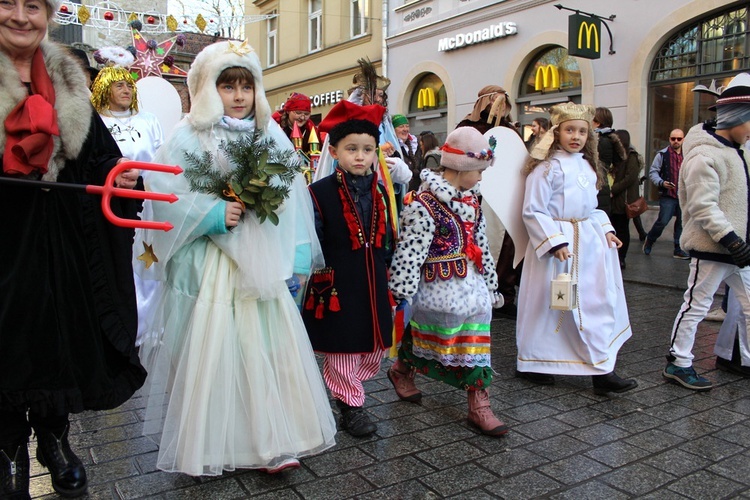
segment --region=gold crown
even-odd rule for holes
[[[592,105],[577,104],[570,102],[563,103],[553,106],[550,112],[552,125],[558,125],[563,122],[573,120],[584,120],[590,123],[595,115],[595,109]]]

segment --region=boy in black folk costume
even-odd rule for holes
[[[328,133],[330,153],[336,164],[332,174],[310,185],[309,189],[313,200],[316,228],[327,267],[315,271],[308,286],[303,309],[303,316],[314,351],[325,353],[323,377],[342,414],[340,427],[357,437],[372,435],[377,429],[363,409],[365,395],[362,382],[377,375],[386,350],[392,343],[392,302],[388,289],[387,271],[393,249],[395,230],[388,208],[388,198],[373,169],[377,156],[378,126],[386,109],[378,105],[360,106],[343,100],[335,106],[321,123],[318,129]]]

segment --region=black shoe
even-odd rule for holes
[[[596,395],[605,395],[610,392],[621,393],[631,390],[637,387],[638,385],[637,381],[633,379],[623,379],[618,376],[613,371],[605,375],[596,375],[592,376],[593,390]]]
[[[29,487],[29,478],[30,464],[27,441],[25,441],[16,445],[0,446],[0,498],[4,499],[23,500],[30,500]]]
[[[715,366],[717,369],[739,375],[746,378],[750,378],[750,367],[746,367],[723,358],[717,356]]]
[[[354,437],[365,437],[374,433],[377,429],[376,425],[372,422],[362,407],[354,407],[337,400],[337,404],[341,412],[340,427]]]
[[[524,372],[516,370],[515,373],[515,377],[518,378],[524,379],[539,385],[552,385],[555,383],[555,379],[553,375],[549,374],[540,373],[532,372]]]
[[[43,432],[37,433],[37,459],[41,465],[49,469],[53,488],[59,494],[66,497],[75,497],[83,495],[87,488],[87,480],[86,473],[83,463],[74,453],[70,447],[68,440],[68,433],[69,427],[66,427],[59,439],[51,432]]]
[[[515,320],[517,317],[517,309],[515,304],[511,303],[507,303],[502,307],[497,309],[493,309],[493,317],[496,317]]]

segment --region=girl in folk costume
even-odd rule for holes
[[[171,221],[176,227],[168,232],[141,232],[134,245],[142,254],[134,262],[142,279],[162,280],[162,295],[149,312],[152,323],[139,353],[150,371],[145,435],[162,432],[157,465],[162,470],[198,475],[216,475],[239,468],[256,468],[272,472],[299,465],[298,459],[334,445],[335,424],[316,362],[298,310],[285,281],[295,275],[306,275],[313,264],[321,260],[314,228],[312,208],[302,174],[292,175],[287,194],[273,217],[259,217],[258,210],[198,190],[185,175],[153,175],[146,178],[146,189],[177,194],[180,200],[170,205],[154,203],[151,207],[154,219]],[[209,163],[207,171],[225,173],[239,167],[226,148],[231,145],[245,148],[271,147],[252,138],[275,140],[276,148],[291,153],[292,145],[271,117],[270,107],[265,97],[259,58],[246,43],[220,42],[204,48],[193,63],[187,79],[192,105],[191,113],[180,122],[154,161],[186,166],[197,160]],[[223,193],[233,199],[234,184]]]
[[[552,127],[533,150],[524,172],[527,176],[523,208],[523,217],[529,236],[519,295],[519,310],[517,326],[518,368],[519,376],[541,384],[555,383],[552,374],[592,375],[594,393],[625,392],[638,386],[636,380],[623,380],[614,373],[617,351],[632,334],[624,294],[617,250],[621,245],[606,214],[597,208],[597,185],[602,181],[597,174],[597,145],[591,122],[594,111],[592,106],[565,103],[553,107],[551,113]],[[571,310],[551,309],[551,280],[570,267],[577,289]]]
[[[344,100],[335,106],[318,127],[328,133],[329,153],[336,163],[333,174],[309,185],[315,209],[316,228],[327,266],[313,273],[304,302],[303,316],[314,350],[325,354],[323,376],[341,412],[341,427],[355,437],[371,435],[377,429],[363,408],[365,397],[363,382],[377,374],[386,349],[391,346],[393,325],[391,301],[387,283],[387,271],[395,236],[394,222],[387,194],[373,169],[378,153],[378,126],[386,109],[378,105],[360,106]]]
[[[508,432],[508,427],[495,417],[491,409],[488,390],[493,374],[490,355],[490,325],[493,305],[502,306],[502,296],[496,293],[497,279],[485,232],[485,221],[477,199],[482,172],[492,164],[493,153],[487,140],[473,127],[460,127],[449,134],[442,150],[441,171],[422,170],[421,177],[423,182],[415,199],[402,211],[400,237],[391,267],[389,286],[396,300],[410,302],[413,314],[403,337],[397,360],[387,374],[401,400],[416,402],[422,398],[414,383],[415,371],[467,391],[469,407],[468,421],[483,433],[492,436],[499,436]]]

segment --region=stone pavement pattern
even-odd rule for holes
[[[694,349],[696,369],[716,382],[713,391],[698,394],[668,383],[661,377],[672,323],[680,303],[689,264],[671,258],[671,227],[647,258],[641,253],[637,237],[633,238],[624,280],[634,334],[621,351],[617,368],[619,375],[638,379],[638,389],[609,398],[593,395],[589,377],[558,377],[557,385],[544,387],[514,378],[515,322],[503,319],[493,320],[493,365],[497,373],[491,389],[492,406],[498,416],[512,426],[506,438],[494,439],[477,434],[466,422],[466,394],[418,375],[417,382],[424,395],[422,406],[399,401],[385,375],[386,363],[378,376],[366,384],[368,395],[366,408],[378,425],[376,436],[358,440],[339,432],[336,447],[322,454],[302,460],[302,469],[271,476],[255,471],[238,471],[215,478],[197,478],[155,470],[157,444],[140,434],[144,399],[138,395],[116,410],[77,415],[72,423],[71,440],[86,464],[90,480],[89,498],[227,499],[232,498],[286,499],[503,498],[606,498],[614,500],[628,498],[750,498],[750,381],[714,369],[713,343],[720,323],[702,323]],[[46,471],[32,459],[32,497],[56,499]]]

